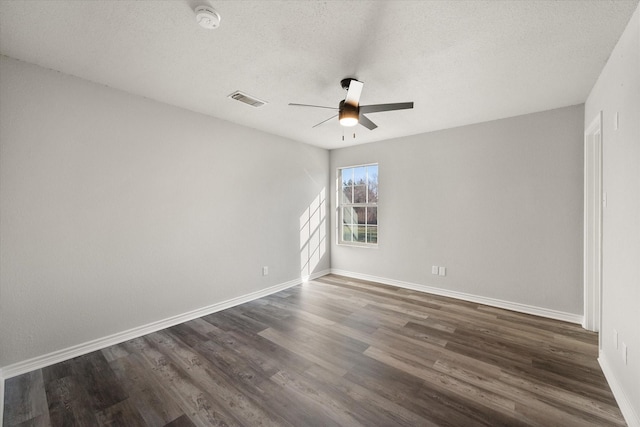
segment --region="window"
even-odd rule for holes
[[[338,202],[340,230],[339,243],[370,246],[378,244],[378,227],[377,214],[378,192],[378,164],[366,165],[342,168],[338,169],[338,178],[340,185],[338,189]]]

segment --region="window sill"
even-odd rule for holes
[[[338,242],[337,245],[340,246],[349,247],[353,247],[369,249],[376,249],[378,248],[378,244],[363,244],[344,242]]]

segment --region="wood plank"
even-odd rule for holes
[[[357,365],[345,375],[345,379],[380,396],[385,399],[398,405],[438,426],[469,426],[482,425],[466,412],[469,405],[457,399],[453,399],[438,389],[426,387],[424,381],[384,363],[372,359],[369,363]]]
[[[187,415],[183,415],[164,425],[164,427],[194,427],[195,425],[190,419]]]
[[[335,375],[319,366],[313,366],[305,372],[305,375],[317,383],[321,384],[333,394],[338,392],[349,397],[350,401],[349,406],[355,410],[366,413],[366,419],[370,419],[369,425],[426,426],[436,426],[433,422],[414,413],[400,405],[392,401],[387,399],[372,391],[347,380],[343,377]]]
[[[280,370],[272,371],[271,365],[267,371],[262,370],[262,364],[258,363],[252,357],[245,357],[248,353],[236,353],[233,348],[209,341],[199,345],[198,350],[217,368],[220,375],[224,376],[227,380],[232,381],[237,389],[255,402],[261,403],[273,413],[281,417],[283,426],[288,423],[294,426],[303,425],[313,425],[321,414],[310,411],[297,395],[289,393],[282,387],[269,379]],[[303,372],[309,364],[303,365],[295,363],[292,364],[282,364],[279,369],[288,369],[292,371]],[[267,375],[269,371],[272,375]]]
[[[170,359],[185,375],[184,383],[192,387],[202,390],[202,398],[221,408],[233,408],[233,418],[237,419],[240,424],[249,425],[278,426],[282,424],[282,420],[270,411],[268,407],[262,406],[245,394],[239,391],[235,379],[228,376],[214,365],[203,355],[179,341],[177,337],[168,330],[152,334],[149,338],[153,347]]]
[[[148,426],[141,416],[136,406],[128,399],[126,399],[95,414],[99,425],[102,426],[112,426],[116,427],[120,426],[135,427],[143,427]]]
[[[117,378],[111,369],[102,352],[97,351],[72,359],[72,370],[75,381],[80,384],[84,393],[87,395],[94,411],[101,411],[126,399],[128,396],[119,383]]]
[[[85,391],[81,383],[73,376],[67,376],[48,382],[46,386],[46,393],[49,405],[49,412],[52,426],[80,426],[97,425],[97,421],[92,403]]]
[[[379,361],[416,377],[422,379],[431,384],[436,384],[441,388],[470,400],[473,400],[495,410],[509,414],[513,414],[515,407],[515,403],[512,399],[504,397],[483,387],[478,387],[468,382],[459,380],[453,376],[440,373],[436,370],[430,368],[385,352],[371,346],[365,353]]]
[[[185,412],[196,426],[228,426],[241,424],[224,405],[220,404],[211,395],[216,390],[206,390],[194,381],[189,374],[164,354],[159,351],[149,342],[147,337],[137,339],[127,342],[128,349],[141,355],[143,361],[148,366],[150,371],[166,389],[170,391],[179,407]]]
[[[112,369],[129,396],[129,400],[138,410],[141,416],[148,425],[162,425],[178,418],[184,413],[177,404],[170,393],[148,370],[142,361],[139,355],[134,353],[127,356],[118,358],[109,363]]]
[[[351,365],[349,361],[338,361],[326,360],[331,359],[331,355],[324,354],[319,356],[317,352],[302,345],[297,341],[289,337],[274,329],[270,328],[259,333],[261,337],[265,338],[299,356],[313,363],[315,363],[338,375],[344,375]],[[345,364],[349,366],[340,366]]]
[[[49,413],[42,372],[41,370],[37,370],[16,377],[10,378],[5,381],[5,399],[4,421],[7,425],[24,423],[32,421],[35,424],[46,425],[49,421]]]

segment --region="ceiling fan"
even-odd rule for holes
[[[340,102],[338,108],[332,107],[293,103],[289,103],[290,106],[296,106],[331,109],[339,111],[337,114],[313,126],[314,128],[338,116],[340,125],[349,127],[358,125],[359,123],[370,130],[377,128],[377,125],[363,114],[387,111],[409,109],[413,109],[413,102],[396,103],[386,104],[360,105],[359,102],[364,83],[353,78],[346,78],[341,81],[341,87],[348,91],[345,99]]]

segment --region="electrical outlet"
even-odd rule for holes
[[[613,329],[613,344],[615,349],[618,349],[618,333],[616,329]]]
[[[439,274],[441,276],[446,276],[446,267],[439,267],[438,275]]]
[[[268,266],[264,266],[262,269],[262,274],[263,276],[267,276],[268,274]]]
[[[626,343],[622,342],[622,356],[624,364],[627,365],[627,360],[628,362],[627,355],[628,351]]]
[[[432,266],[432,268],[431,273],[435,275],[439,274],[438,273],[438,266]]]
[[[614,130],[616,130],[616,132],[619,128],[619,112],[617,112],[615,113],[614,122]]]

